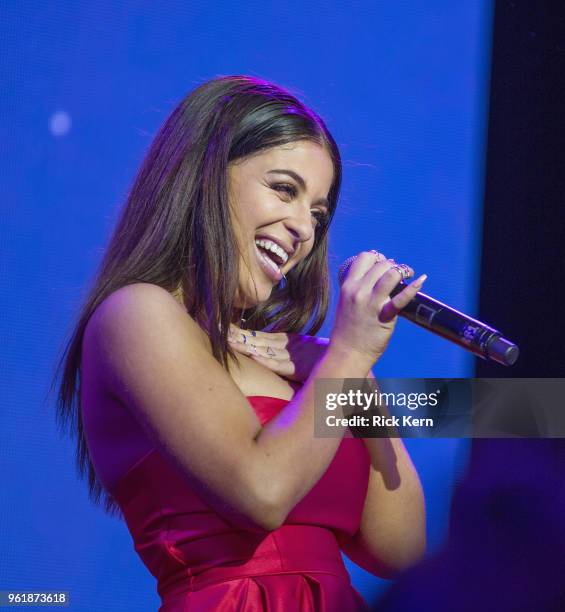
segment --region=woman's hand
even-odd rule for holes
[[[341,286],[340,298],[336,311],[336,316],[330,339],[330,350],[335,348],[349,354],[354,353],[374,364],[385,351],[397,321],[397,315],[413,298],[421,288],[427,276],[422,275],[391,298],[390,293],[400,281],[414,275],[413,269],[406,265],[399,265],[374,250],[358,254],[350,267],[349,271]]]
[[[232,324],[228,337],[231,347],[238,352],[248,356],[265,366],[280,376],[292,381],[304,382],[317,361],[323,356],[329,343],[329,339],[292,333],[277,333],[243,330]]]
[[[357,353],[374,363],[385,351],[396,323],[398,312],[407,305],[421,287],[427,275],[423,275],[408,285],[403,291],[391,298],[389,294],[401,279],[413,276],[414,272],[409,266],[397,266],[393,260],[388,260],[381,254],[373,251],[360,253],[351,267],[342,287],[331,339],[289,333],[242,330],[232,323],[228,337],[231,347],[235,350],[250,357],[290,381],[304,382],[317,362],[331,345],[351,353]]]

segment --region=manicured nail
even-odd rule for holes
[[[423,274],[413,283],[416,288],[420,288],[423,284],[427,278],[427,274]]]

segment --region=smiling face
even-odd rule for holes
[[[333,178],[333,165],[329,152],[322,146],[309,140],[301,140],[287,144],[270,148],[259,153],[231,163],[229,167],[229,184],[230,202],[234,231],[241,251],[239,284],[235,304],[239,308],[248,308],[268,300],[273,288],[288,271],[294,267],[310,253],[314,244],[315,229],[329,211],[327,199]]]

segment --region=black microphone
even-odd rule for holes
[[[502,337],[501,333],[495,329],[448,306],[418,291],[414,297],[398,314],[418,325],[456,344],[478,356],[486,360],[491,360],[507,366],[515,363],[519,355],[519,349],[517,345]],[[339,270],[338,277],[341,286],[356,256],[352,256],[343,262]],[[389,295],[394,296],[403,290],[408,285],[402,279]]]

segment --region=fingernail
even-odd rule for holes
[[[420,288],[423,284],[424,282],[427,278],[427,274],[423,274],[414,282],[414,286],[417,288]]]

